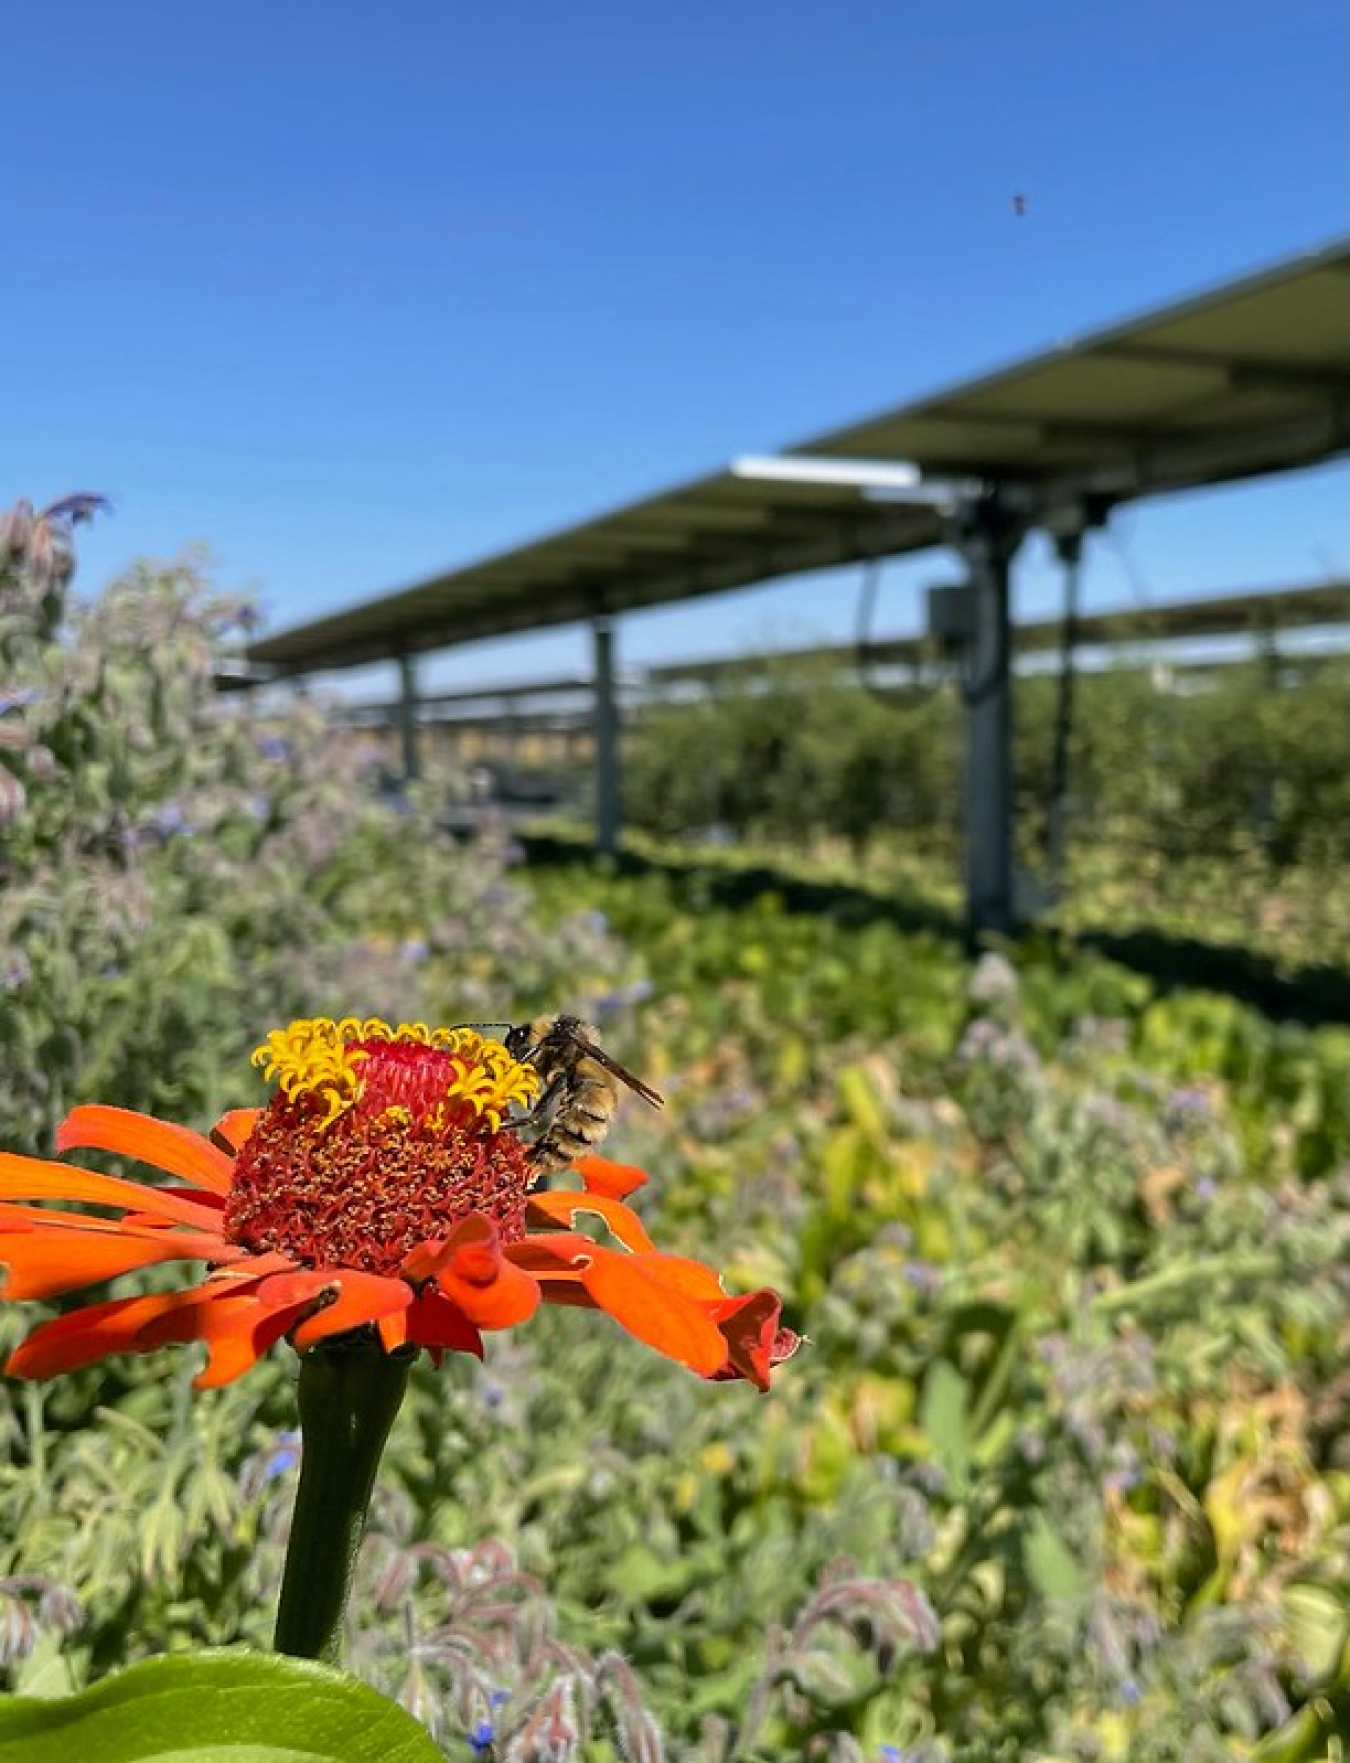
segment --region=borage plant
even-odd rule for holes
[[[121,1353],[198,1340],[208,1352],[199,1387],[230,1382],[284,1338],[298,1352],[302,1462],[274,1637],[277,1653],[337,1664],[350,1584],[379,1460],[417,1354],[482,1353],[482,1334],[525,1323],[543,1302],[602,1309],[645,1344],[708,1380],[742,1379],[767,1390],[772,1369],[797,1349],[798,1336],[779,1325],[780,1300],[770,1289],[729,1297],[712,1267],[659,1251],[625,1198],[647,1179],[643,1171],[590,1154],[574,1165],[581,1186],[540,1188],[528,1141],[516,1128],[539,1089],[539,1072],[475,1029],[304,1019],[269,1035],[254,1057],[278,1091],[265,1108],[229,1112],[209,1136],[132,1111],[93,1105],[76,1107],[57,1132],[57,1150],[95,1149],[152,1165],[183,1185],[153,1185],[28,1156],[0,1154],[0,1260],[8,1269],[4,1298],[47,1299],[160,1262],[205,1261],[206,1275],[178,1289],[87,1304],[43,1323],[10,1355],[9,1374],[42,1379]],[[609,1241],[581,1232],[580,1221],[599,1221]],[[52,1209],[50,1200],[113,1213]]]

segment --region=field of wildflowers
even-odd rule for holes
[[[458,846],[436,831],[434,787],[395,811],[376,800],[373,754],[304,705],[275,709],[213,691],[214,668],[250,610],[216,593],[196,562],[140,570],[84,606],[69,599],[70,507],[0,527],[0,1146],[7,1155],[0,1260],[11,1269],[0,1334],[7,1355],[55,1314],[65,1369],[19,1354],[0,1388],[6,1521],[0,1563],[0,1760],[62,1756],[51,1710],[78,1709],[90,1763],[111,1728],[126,1759],[170,1748],[144,1711],[176,1696],[198,1747],[231,1732],[221,1698],[272,1708],[257,1756],[301,1733],[314,1756],[727,1763],[1002,1763],[1326,1758],[1350,1729],[1350,1030],[1276,1023],[1219,994],[1163,989],[1101,958],[1030,944],[970,959],[954,940],[870,913],[802,909],[763,889],[732,906],[693,871],[604,874],[579,861],[526,866],[507,837]],[[267,1347],[257,1328],[164,1325],[190,1275],[157,1260],[152,1207],[201,1205],[149,1185],[148,1148],[90,1105],[147,1112],[201,1133],[275,1097],[249,1056],[285,1024],[518,1022],[542,1010],[574,1010],[667,1099],[660,1112],[629,1101],[604,1149],[651,1178],[593,1170],[594,1234],[641,1261],[648,1230],[668,1271],[657,1298],[579,1284],[594,1268],[521,1246],[437,1264],[458,1319],[427,1309],[404,1338],[375,1307],[339,1314],[388,1354],[408,1338],[447,1348],[414,1361],[378,1470],[349,1597],[311,1653],[342,1654],[346,1677],[272,1654],[278,1593],[297,1555],[297,1352],[279,1338],[238,1378],[194,1388],[225,1342]],[[33,1159],[48,1165],[64,1118],[62,1165],[147,1183],[131,1271],[91,1291],[109,1233],[34,1221]],[[777,1293],[802,1350],[772,1368],[773,1327],[742,1341],[693,1266],[715,1266],[728,1295]],[[267,1313],[314,1358],[325,1312],[290,1285]],[[273,1063],[303,1114],[313,1046],[292,1036]],[[512,1268],[554,1296],[519,1328],[488,1302],[521,1302]],[[129,1332],[148,1312],[109,1311],[94,1342],[84,1306],[130,1298],[155,1308],[160,1335]],[[56,1230],[97,1243],[77,1283],[72,1250],[42,1249]],[[572,1202],[554,1189],[530,1203],[571,1232]],[[213,1150],[225,1165],[255,1125],[236,1117]],[[429,1030],[404,1061],[448,1056]],[[452,1330],[479,1319],[485,1357]],[[324,1044],[342,1070],[352,1035]]]

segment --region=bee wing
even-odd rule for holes
[[[615,1060],[592,1040],[577,1036],[584,1047],[587,1056],[593,1059],[652,1106],[658,1108],[664,1106],[664,1097]]]

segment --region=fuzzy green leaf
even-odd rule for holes
[[[240,1763],[438,1763],[442,1755],[425,1730],[399,1707],[352,1677],[309,1662],[277,1655],[209,1653],[156,1657],[102,1681],[75,1697],[52,1699],[15,1697],[0,1701],[0,1763],[66,1763],[75,1755],[84,1763]]]
[[[964,1485],[970,1465],[969,1415],[970,1391],[966,1377],[947,1359],[938,1359],[932,1365],[925,1380],[919,1411],[920,1423],[931,1441],[938,1459],[958,1486]]]
[[[1035,1512],[1023,1535],[1023,1560],[1027,1575],[1042,1597],[1052,1600],[1082,1596],[1089,1584],[1089,1577],[1076,1555],[1043,1512]]]

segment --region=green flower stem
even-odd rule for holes
[[[274,1637],[276,1651],[338,1665],[341,1653],[343,1620],[381,1453],[405,1393],[414,1353],[387,1356],[377,1345],[358,1341],[314,1349],[301,1356],[298,1402],[303,1445],[300,1472]]]

